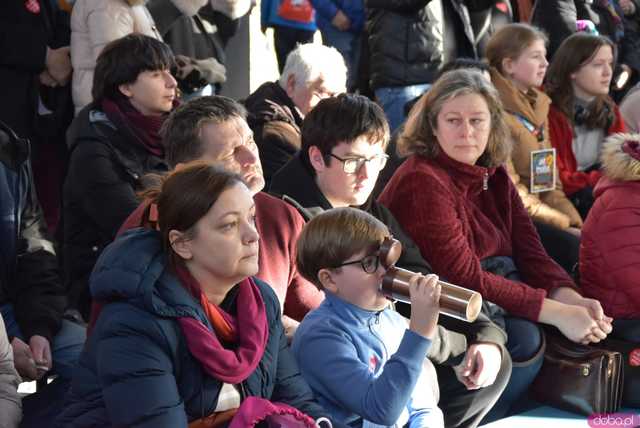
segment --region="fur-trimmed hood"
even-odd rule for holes
[[[640,134],[621,133],[617,133],[608,137],[605,141],[601,156],[602,163],[606,176],[612,179],[624,181],[633,181],[640,180]]]
[[[605,191],[615,187],[624,187],[631,186],[640,188],[640,134],[616,133],[608,137],[605,141],[602,151],[601,158],[604,174],[595,187],[594,194],[596,198],[602,195]]]

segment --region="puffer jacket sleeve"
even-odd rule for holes
[[[12,349],[8,339],[3,319],[0,314],[0,428],[17,428],[22,415],[21,402],[20,396],[18,395],[17,388],[21,380],[14,366]]]
[[[595,229],[597,233],[591,239],[597,241],[603,268],[598,276],[606,279],[606,283],[612,288],[616,288],[629,299],[629,307],[635,307],[640,314],[640,267],[638,260],[640,253],[640,239],[634,237],[640,236],[640,209],[633,209],[636,207],[625,207],[622,201],[616,201],[613,206],[604,212],[599,218]],[[600,288],[604,288],[605,284],[594,284]]]
[[[316,402],[313,394],[309,386],[302,376],[289,347],[287,338],[279,314],[270,328],[270,333],[279,336],[279,347],[275,387],[270,401],[283,402],[299,410],[315,419],[328,416],[327,412]]]
[[[102,386],[105,405],[113,426],[122,426],[142,428],[160,427],[187,428],[188,422],[184,406],[177,387],[169,345],[164,334],[158,324],[149,320],[149,314],[141,312],[127,312],[125,316],[117,312],[111,313],[107,328],[103,333],[97,351],[97,373]]]

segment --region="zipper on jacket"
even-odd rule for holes
[[[483,187],[482,187],[484,191],[488,190],[488,184],[489,176],[487,171],[484,172],[483,181]]]
[[[383,361],[386,362],[389,358],[389,354],[386,346],[384,342],[374,329],[373,324],[380,325],[380,315],[382,311],[380,311],[375,314],[373,318],[369,320],[368,324],[369,330],[374,337],[380,342],[382,346],[383,356]]]

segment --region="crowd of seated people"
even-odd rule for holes
[[[540,17],[542,6],[526,7],[526,1],[481,0],[457,9],[453,2],[313,1],[325,44],[295,44],[295,37],[306,38],[316,25],[289,26],[289,19],[271,16],[267,25],[276,28],[281,77],[261,85],[243,101],[213,94],[225,80],[224,57],[210,52],[200,36],[223,46],[250,4],[243,0],[9,1],[0,7],[0,90],[21,102],[0,108],[0,428],[105,426],[210,428],[262,426],[303,427],[475,427],[515,414],[528,404],[528,392],[544,361],[546,331],[552,326],[573,343],[588,345],[617,340],[640,344],[640,135],[624,132],[637,130],[637,89],[632,89],[618,108],[616,60],[623,51],[628,73],[637,79],[630,47],[638,6],[633,0],[615,1],[598,16],[618,16],[617,25],[586,24],[576,11],[576,34],[548,33],[524,22],[497,25],[503,15]],[[65,174],[59,185],[60,223],[48,227],[40,201],[33,158],[44,155],[39,118],[59,103],[67,103],[74,120],[64,126]],[[440,278],[481,293],[484,302],[477,319],[469,323],[440,314]],[[411,271],[409,303],[392,302],[380,288],[387,269],[381,258],[382,244],[392,238],[403,244],[397,266]],[[362,62],[370,62],[369,78],[375,97],[353,92]],[[38,381],[35,393],[16,393],[22,381]],[[290,1],[263,2],[272,16]],[[10,40],[11,34],[36,28],[30,39]],[[549,1],[545,6],[563,8],[567,2]]]

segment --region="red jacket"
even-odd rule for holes
[[[388,207],[419,247],[423,255],[436,272],[454,283],[479,291],[484,298],[501,306],[511,314],[537,321],[543,301],[549,291],[562,286],[575,287],[571,279],[547,254],[513,184],[504,168],[491,169],[463,164],[451,159],[442,153],[436,160],[430,160],[413,155],[397,170],[379,198],[380,202]],[[483,271],[479,261],[492,256],[512,256],[523,282],[517,282]],[[485,179],[487,183],[487,190],[482,190]]]
[[[305,223],[303,219],[296,209],[285,202],[263,192],[260,192],[254,196],[256,207],[256,226],[260,237],[259,242],[259,271],[257,277],[272,286],[284,310],[284,314],[300,322],[308,311],[316,308],[324,300],[324,293],[311,283],[303,278],[297,270],[295,262],[296,253],[295,248],[298,237]],[[146,226],[144,217],[148,207],[148,202],[143,202],[125,221],[117,234],[136,227]],[[95,301],[92,306],[90,328],[94,323],[101,309],[101,305]]]
[[[560,179],[564,190],[567,195],[571,195],[579,191],[588,186],[594,187],[602,175],[601,171],[592,171],[588,173],[577,170],[577,162],[572,147],[574,137],[572,125],[565,115],[557,107],[552,104],[548,115],[549,123],[550,141],[552,146],[556,148],[557,156],[557,165]],[[607,131],[607,135],[618,132],[625,132],[625,127],[624,122],[617,106],[614,109],[615,117],[614,121]]]
[[[619,151],[615,157],[604,158],[607,174],[611,175],[615,168],[617,175],[615,180],[608,176],[603,177],[597,185],[594,192],[596,200],[583,227],[580,254],[580,267],[581,287],[586,295],[599,300],[608,316],[625,319],[640,319],[640,168],[640,160],[632,161],[625,165],[624,154]],[[616,141],[607,141],[606,146],[611,147]],[[628,165],[635,164],[635,172]],[[612,160],[616,163],[614,168]]]

